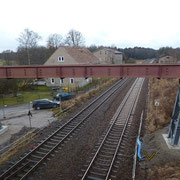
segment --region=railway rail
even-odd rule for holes
[[[83,171],[83,175],[80,175],[81,179],[82,180],[115,180],[117,177],[117,173],[119,173],[119,164],[120,166],[122,156],[124,156],[124,151],[126,151],[127,138],[130,133],[131,126],[132,114],[134,113],[135,109],[142,87],[144,80],[144,78],[138,78],[134,83],[126,95],[112,119],[108,128],[105,134],[101,137],[100,141],[95,148],[94,151],[91,156],[89,162],[85,165],[86,169],[84,170]]]
[[[117,82],[103,93],[94,100],[87,106],[84,108],[66,123],[62,126],[60,127],[56,130],[43,141],[40,143],[32,150],[12,166],[6,170],[3,174],[0,175],[0,179],[25,179],[29,176],[40,166],[47,160],[49,160],[50,156],[54,156],[54,155],[61,146],[70,139],[75,132],[77,132],[87,120],[90,116],[95,111],[114,94],[118,91],[122,89],[124,85],[131,81],[128,79],[124,79]]]

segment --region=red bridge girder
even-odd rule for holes
[[[180,78],[180,64],[124,64],[122,65],[71,65],[51,66],[39,65],[23,66],[0,66],[0,78],[6,78],[4,79],[13,78],[44,78],[51,77],[56,78],[56,77],[60,78],[73,77],[86,77],[84,78],[91,77],[144,77],[167,78]]]

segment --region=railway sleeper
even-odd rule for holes
[[[38,155],[31,154],[31,157],[34,159],[38,159],[38,161],[43,158],[40,156],[36,156]]]
[[[110,131],[109,136],[113,136],[112,137],[114,136],[115,137],[119,136],[118,137],[121,135],[122,131],[117,131],[119,132],[111,132]]]
[[[110,136],[110,135],[106,138],[114,141],[115,141],[119,140],[119,136]]]
[[[57,134],[52,137],[50,137],[56,139],[60,141],[63,137],[62,136],[58,136]]]
[[[115,149],[111,147],[103,146],[102,150],[103,149],[106,151],[114,151]]]
[[[31,163],[35,163],[35,165],[38,161],[37,159],[36,161],[31,159],[27,159],[27,161],[29,161]]]
[[[88,176],[88,180],[105,180],[103,179],[91,176]]]
[[[71,128],[71,129],[75,127],[75,125],[76,127],[78,123],[72,123],[65,127],[66,128]]]
[[[123,128],[124,127],[120,127],[115,129],[113,127],[110,132],[111,133],[120,134],[122,132]]]
[[[116,147],[117,143],[118,142],[107,141],[103,144],[105,145],[105,143],[108,147],[109,145],[112,146]]]
[[[39,151],[36,151],[36,153],[43,155],[43,156],[47,154],[47,153]],[[49,152],[49,151],[48,150],[48,152]]]
[[[100,151],[104,154],[106,154],[113,155],[115,150],[111,151],[111,152],[108,150],[103,149]]]
[[[68,132],[72,130],[74,127],[65,127],[64,131]]]
[[[128,141],[124,142],[121,142],[121,146],[126,146],[127,142]]]
[[[56,142],[57,143],[61,141],[59,139],[55,139],[53,136],[50,140]]]
[[[98,162],[93,163],[96,165],[94,166],[97,166],[109,168],[110,164],[109,166],[109,162],[108,164],[106,163]]]
[[[114,131],[118,131],[122,129],[123,129],[124,125],[124,123],[120,123],[119,121],[118,125],[116,124],[114,124],[113,129]]]
[[[93,166],[92,169],[93,170],[97,172],[101,172],[100,173],[102,172],[106,173],[108,170],[108,168],[102,167]]]
[[[98,155],[101,157],[103,157],[112,158],[114,154],[114,153],[109,154],[108,152],[104,152],[100,151],[102,152]]]
[[[66,132],[62,131],[56,134],[57,135],[61,137],[63,138],[70,132],[64,131]]]
[[[92,170],[91,169],[89,174],[97,177],[98,178],[102,178],[103,180],[106,176],[106,173],[100,173]]]
[[[106,143],[102,146],[105,147],[113,149],[116,148],[116,145],[112,145],[111,143],[111,145]]]
[[[116,180],[117,177],[114,175],[110,175],[110,178],[108,179],[112,180]]]
[[[99,161],[104,163],[102,164],[106,163],[104,164],[109,164],[111,161],[111,159],[106,159],[108,158],[104,157],[100,156],[102,157],[98,157],[97,162]]]
[[[108,158],[109,162],[111,160],[113,156],[111,155],[101,154],[100,153],[98,158],[102,158],[107,160]]]
[[[118,170],[113,168],[111,171],[113,172],[111,173],[116,173],[114,174],[118,173]]]
[[[17,177],[21,179],[24,175],[25,174],[18,174]]]
[[[52,147],[56,146],[57,143],[55,143],[51,141],[47,141],[46,143],[52,145]]]
[[[61,139],[65,136],[60,134],[58,134],[58,133],[53,136],[53,137]]]
[[[51,150],[43,147],[41,147],[38,149],[45,151],[45,152],[49,152]]]
[[[107,138],[105,142],[106,143],[114,144],[118,144],[118,139],[116,140],[109,140],[109,138]]]

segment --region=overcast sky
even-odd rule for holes
[[[57,33],[63,36],[72,28],[81,32],[85,38],[86,42],[86,45],[96,44],[97,45],[115,45],[122,48],[138,46],[145,47],[151,47],[157,49],[163,46],[180,47],[180,0],[1,0],[0,19],[0,52],[9,49],[16,51],[18,44],[17,39],[22,31],[26,28],[28,28],[40,34],[43,39],[40,43],[41,45],[45,45],[49,34]]]

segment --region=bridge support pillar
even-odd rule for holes
[[[178,143],[180,135],[180,78],[179,80],[179,85],[177,94],[175,103],[173,112],[171,120],[168,134],[168,138],[171,138],[171,145],[178,145]]]

